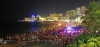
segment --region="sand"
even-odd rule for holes
[[[19,47],[21,45],[17,44],[0,44],[0,47]]]

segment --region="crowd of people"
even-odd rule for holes
[[[67,31],[65,29],[67,25],[65,22],[41,22],[44,24],[49,24],[50,26],[44,29],[36,31],[24,33],[22,34],[17,34],[14,36],[7,36],[7,40],[11,41],[8,43],[13,43],[24,44],[29,43],[27,44],[31,43],[29,44],[33,43],[37,43],[39,42],[43,43],[47,42],[51,44],[65,45],[72,43],[74,43],[75,36],[77,36],[77,34],[73,33],[67,34]],[[12,41],[14,42],[11,42]]]

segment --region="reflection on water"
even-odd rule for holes
[[[12,35],[17,34],[28,32],[35,31],[37,27],[38,27],[40,26],[36,25],[40,23],[32,22],[13,22],[5,23],[7,22],[3,22],[1,23],[0,24],[0,37],[6,37],[8,34],[8,36]]]
[[[35,23],[36,22],[32,22],[32,23],[31,27],[32,25],[31,31],[34,32],[36,30]]]

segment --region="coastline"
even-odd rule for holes
[[[19,44],[0,44],[0,47],[19,47],[21,45]]]

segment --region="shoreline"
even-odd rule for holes
[[[19,47],[21,45],[19,44],[0,44],[0,47]]]

